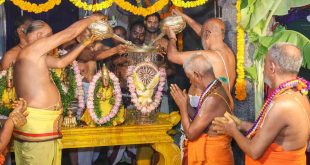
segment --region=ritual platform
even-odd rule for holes
[[[173,165],[177,165],[181,164],[180,150],[173,140],[171,136],[167,134],[167,131],[171,130],[173,126],[166,118],[157,117],[155,123],[148,125],[137,125],[133,122],[127,120],[124,125],[112,127],[85,127],[67,128],[63,128],[62,131],[63,136],[62,141],[63,149],[72,148],[98,147],[103,146],[129,145],[138,144],[148,144],[156,151],[160,153],[160,158],[158,164]],[[139,164],[139,160],[137,163]]]

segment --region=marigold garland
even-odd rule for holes
[[[163,7],[167,5],[169,1],[170,0],[160,0],[153,4],[153,5],[146,8],[140,7],[135,6],[131,4],[131,3],[124,0],[114,0],[114,1],[119,7],[136,15],[146,16],[154,13],[159,11],[163,9]]]
[[[4,3],[6,1],[4,0],[0,0],[0,5]]]
[[[113,4],[113,0],[103,0],[102,2],[93,4],[88,4],[87,2],[83,2],[80,0],[70,0],[71,3],[77,7],[84,10],[87,10],[95,12],[96,11],[100,11],[104,9],[108,8]]]
[[[206,0],[201,0],[189,1],[185,2],[184,0],[171,0],[174,5],[178,7],[189,8],[191,8],[199,6],[204,4],[208,1]]]
[[[237,27],[237,67],[237,73],[236,86],[235,84],[236,90],[235,89],[236,98],[239,100],[245,100],[246,96],[246,83],[245,78],[244,59],[244,35],[245,35],[244,31],[240,25],[241,18],[241,14],[240,10],[241,0],[237,0],[236,5],[237,13],[236,17]]]
[[[10,0],[14,3],[13,4],[17,6],[21,9],[28,12],[32,12],[37,14],[39,13],[46,12],[54,8],[56,6],[54,5],[59,5],[61,2],[61,0],[48,0],[47,2],[40,4],[30,3],[32,2],[21,0]]]

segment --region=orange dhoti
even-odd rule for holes
[[[231,148],[231,138],[227,136],[219,136],[211,137],[206,134],[202,134],[197,140],[191,141],[186,140],[184,144],[184,153],[183,162],[182,164],[184,165],[188,164],[189,165],[233,165],[234,163],[233,156]]]
[[[305,152],[306,150],[306,146],[300,149],[293,151],[284,151],[284,149],[279,145],[275,143],[272,143],[261,157],[257,160],[252,159],[252,158],[247,155],[246,156],[246,165],[306,165],[306,156]]]

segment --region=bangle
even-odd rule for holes
[[[175,38],[169,38],[169,40],[176,40],[177,42],[177,39]]]

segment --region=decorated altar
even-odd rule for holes
[[[164,164],[168,165],[177,164],[181,164],[180,150],[173,140],[171,136],[166,133],[172,129],[173,124],[177,123],[179,119],[179,114],[171,114],[170,116],[162,114],[157,114],[156,120],[153,124],[149,125],[136,125],[133,120],[126,121],[124,125],[113,127],[87,127],[65,128],[62,129],[63,138],[62,139],[62,143],[63,149],[70,148],[80,148],[89,147],[110,146],[121,145],[144,144],[148,144],[156,151],[160,153],[160,159],[158,164]],[[150,162],[150,160],[144,160],[142,159],[137,161],[138,164],[145,164],[142,162]]]

